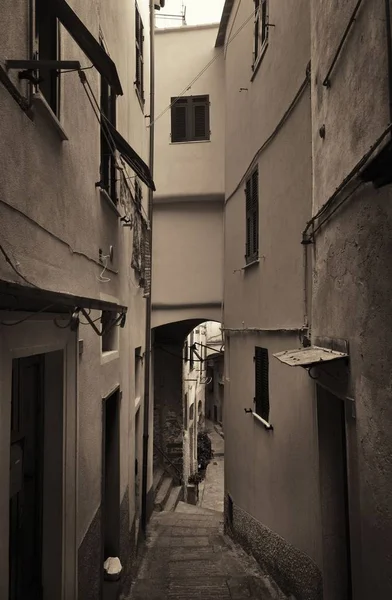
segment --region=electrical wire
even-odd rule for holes
[[[225,200],[225,206],[229,201],[237,192],[241,187],[243,183],[253,168],[256,161],[264,150],[277,135],[285,123],[310,82],[310,69],[308,64],[305,78],[289,106],[278,123],[273,131],[263,143],[257,151],[251,161],[248,167],[235,188]]]
[[[42,313],[48,310],[54,306],[56,306],[52,304],[49,305],[35,312],[30,314],[22,319],[19,320],[15,322],[9,323],[1,321],[0,324],[4,326],[9,327],[15,326],[25,322],[32,318],[38,314]]]
[[[185,93],[191,89],[192,87],[215,61],[223,54],[224,54],[228,46],[236,37],[249,22],[254,16],[254,9],[251,14],[242,24],[236,31],[231,38],[230,37],[223,47],[204,67],[173,101],[162,111],[158,115],[148,126],[149,128],[153,125],[165,114],[183,97]]]
[[[136,174],[134,177],[125,177],[124,172],[127,172],[124,161],[120,155],[120,160],[116,155],[116,146],[113,138],[108,128],[103,126],[103,121],[111,122],[109,120],[101,109],[93,90],[85,74],[83,73],[79,73],[79,78],[82,84],[89,102],[92,108],[97,120],[101,127],[102,132],[109,147],[110,152],[114,160],[116,167],[122,174],[125,183],[130,193],[134,207],[145,220],[148,224],[148,216],[145,211],[143,205],[137,203],[134,197],[136,194],[135,187],[131,179],[136,178]],[[130,181],[133,189],[130,188],[128,181]],[[119,160],[121,161],[121,165],[119,164]]]
[[[0,251],[3,255],[6,261],[11,267],[14,272],[31,287],[37,288],[40,286],[38,286],[27,279],[17,268],[13,263],[1,244],[0,245]]]
[[[101,267],[101,263],[87,254],[72,247],[69,242],[68,242],[42,225],[38,222],[25,213],[19,209],[0,198],[0,203],[20,215],[56,240],[67,246],[71,254],[76,254],[74,255],[80,256],[97,265]],[[106,269],[112,273],[117,274],[119,272],[115,270],[108,267],[108,269]]]
[[[387,135],[392,131],[392,123],[390,123],[366,153],[343,180],[339,186],[337,187],[332,195],[312,218],[308,221],[304,230],[302,233],[302,237],[303,241],[308,239],[306,237],[310,228],[315,222],[318,219],[327,211],[341,192],[354,178],[359,172],[382,142]],[[311,233],[309,237],[313,237]],[[353,194],[349,194],[349,197]]]
[[[311,235],[312,239],[315,235],[320,229],[332,216],[352,195],[354,195],[357,190],[365,184],[365,182],[361,181],[360,181],[349,194],[346,195],[325,218],[318,224],[316,228],[312,231]]]

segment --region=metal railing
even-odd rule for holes
[[[183,477],[181,472],[178,468],[167,455],[155,442],[154,444],[154,449],[158,450],[159,452],[163,457],[170,465],[174,470],[177,478],[179,481],[181,485],[183,481]]]

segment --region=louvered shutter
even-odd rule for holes
[[[269,399],[269,366],[268,349],[260,347],[256,347],[254,361],[255,359],[255,412],[266,421],[268,421],[270,408]]]
[[[209,120],[208,116],[209,112],[209,101],[208,97],[197,97],[192,99],[192,139],[197,140],[205,140],[209,139]]]
[[[135,13],[135,51],[136,59],[135,82],[136,86],[139,92],[140,96],[143,101],[144,97],[144,64],[143,53],[144,33],[144,29],[140,14],[136,6]]]
[[[176,101],[173,105],[171,109],[171,130],[172,142],[178,142],[187,141],[187,99],[181,99]],[[172,103],[176,100],[172,99]]]
[[[247,263],[258,258],[259,246],[259,213],[258,174],[257,168],[246,182],[245,186],[246,208],[246,251],[245,256]]]

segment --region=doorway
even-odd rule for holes
[[[322,528],[323,569],[324,591],[324,600],[352,600],[351,552],[350,541],[349,485],[348,476],[346,419],[344,402],[325,389],[317,385],[317,406],[319,450],[320,484]]]
[[[142,425],[141,410],[139,406],[135,416],[135,542],[137,546],[139,534],[141,511],[141,488],[142,466]]]
[[[109,557],[119,557],[120,545],[120,438],[119,420],[120,398],[120,392],[118,388],[117,390],[103,400],[102,455],[102,539],[103,562]]]
[[[63,496],[63,351],[56,351],[12,360],[10,479],[9,522],[9,600],[40,600],[44,597],[62,597]]]

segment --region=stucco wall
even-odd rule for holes
[[[153,304],[153,326],[189,318],[220,319],[223,284],[223,219],[221,202],[190,202],[184,201],[171,203],[167,202],[160,203],[158,199],[154,206],[153,276],[154,280],[152,292]]]
[[[314,334],[348,339],[350,352],[349,393],[355,402],[356,416],[352,426],[355,436],[351,442],[348,466],[349,472],[358,472],[358,481],[355,487],[350,483],[351,506],[350,511],[353,559],[352,566],[354,597],[363,600],[370,597],[389,597],[392,591],[390,575],[392,567],[390,541],[392,536],[391,501],[392,497],[391,440],[392,413],[390,399],[390,366],[392,352],[389,327],[391,321],[390,290],[392,276],[390,263],[391,243],[391,186],[376,190],[369,184],[359,190],[331,218],[316,235],[314,250],[315,260],[313,310]],[[312,2],[312,64],[314,175],[314,212],[326,200],[375,141],[390,122],[389,113],[385,3],[381,0],[363,3],[331,76],[331,88],[322,87],[322,82],[355,3]],[[359,180],[355,179],[337,199],[339,203]],[[326,139],[319,138],[318,129],[325,122]],[[351,107],[349,112],[340,110],[342,106]]]
[[[155,144],[157,196],[197,195],[222,193],[224,184],[224,158],[223,154],[225,102],[224,98],[223,65],[221,52],[214,47],[217,30],[216,26],[184,27],[156,31],[156,107]],[[166,109],[170,105],[172,97],[176,97],[183,93],[186,95],[210,95],[210,120],[211,140],[204,142],[171,143],[171,111]],[[184,92],[190,83],[206,66],[214,58],[214,63],[195,82],[190,89]]]

